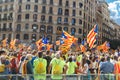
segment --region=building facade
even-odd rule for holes
[[[96,5],[97,3],[96,10],[96,21],[98,25],[98,30],[97,43],[98,45],[102,44],[102,25],[103,21],[102,23],[103,18],[101,6],[97,1]]]
[[[83,23],[83,37],[86,38],[88,33],[89,33],[89,32],[93,27],[96,23],[96,17],[95,19],[96,11],[96,0],[84,0],[84,13],[83,18],[84,22]]]
[[[80,42],[82,38],[83,30],[83,26],[84,4],[84,0],[2,0],[0,3],[0,20],[1,18],[0,24],[1,34],[1,39],[7,38],[10,40],[15,38],[20,40],[23,42],[29,42],[32,40],[37,40],[43,37],[44,36],[48,37],[48,38],[51,43],[57,40],[61,37],[62,30],[64,30],[71,34],[72,35],[79,38],[78,41]]]
[[[106,41],[110,41],[111,40],[111,36],[110,31],[111,30],[110,23],[110,11],[108,9],[108,5],[105,0],[99,0],[98,2],[100,10],[101,8],[103,18],[102,18],[101,22],[102,20],[102,43],[104,43]]]

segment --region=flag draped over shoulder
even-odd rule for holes
[[[96,41],[96,36],[98,32],[98,25],[97,24],[93,27],[95,28],[91,28],[93,29],[88,33],[87,38],[87,43],[88,43],[90,48],[93,48],[93,46]]]

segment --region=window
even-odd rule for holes
[[[30,2],[30,0],[27,0],[27,2]]]
[[[41,25],[40,28],[40,32],[44,33],[45,31],[46,33],[46,26],[45,25]]]
[[[70,6],[69,5],[69,1],[66,1],[66,7]]]
[[[62,3],[62,0],[59,0],[59,4],[61,7]]]
[[[2,39],[5,39],[6,38],[6,34],[3,34],[2,37]]]
[[[51,6],[49,9],[49,13],[52,14],[53,12],[53,8]]]
[[[81,41],[81,38],[78,38],[78,42],[80,45]]]
[[[76,29],[75,28],[71,28],[71,35],[75,35]]]
[[[22,0],[19,0],[19,3],[22,3]]]
[[[18,15],[18,19],[20,22],[21,18],[21,15]]]
[[[21,31],[21,24],[17,24],[16,32],[17,31]]]
[[[53,0],[50,0],[50,4],[53,4]]]
[[[9,30],[12,31],[12,23],[9,23]]]
[[[44,6],[42,6],[42,13],[46,13],[46,7]]]
[[[79,15],[82,15],[82,11],[79,11]]]
[[[68,23],[68,18],[64,18],[64,23]]]
[[[32,40],[35,41],[36,39],[36,34],[32,34]]]
[[[20,34],[16,34],[16,39],[19,39],[20,41]]]
[[[79,3],[79,8],[82,8],[83,4],[81,3]]]
[[[4,18],[7,19],[7,14],[4,14]]]
[[[6,31],[7,30],[7,26],[5,22],[3,25],[3,31]]]
[[[77,7],[76,6],[76,2],[73,2],[73,8]]]
[[[47,32],[48,34],[51,33],[52,35],[53,31],[53,27],[52,26],[48,26],[47,28]]]
[[[29,35],[28,34],[24,34],[24,40],[28,40],[29,39]]]
[[[46,0],[42,0],[42,3],[45,4],[46,4]]]
[[[26,14],[25,17],[25,19],[29,19],[29,14]]]
[[[29,24],[25,24],[25,29],[29,29]]]
[[[52,23],[52,16],[49,16],[49,23]]]
[[[33,30],[37,30],[38,29],[38,25],[34,24],[33,23],[32,28]]]
[[[57,29],[57,31],[62,31],[62,27],[58,26]]]
[[[38,3],[38,0],[35,0],[35,3]]]
[[[21,5],[19,5],[18,13],[19,12],[21,12]]]
[[[45,15],[42,15],[41,17],[41,21],[45,21]]]
[[[46,37],[48,38],[48,42],[51,43],[52,43],[52,37],[53,36],[49,35]]]
[[[72,18],[72,25],[75,25],[76,21],[76,19],[74,18]]]
[[[58,8],[58,14],[61,15],[62,15],[62,8]]]
[[[38,12],[38,5],[34,5],[34,12]]]
[[[82,24],[82,20],[80,18],[79,20],[79,24]]]
[[[26,10],[30,10],[30,5],[28,3],[26,6]]]
[[[59,17],[58,16],[57,23],[61,23],[62,19],[63,18]]]
[[[37,14],[34,14],[33,17],[33,21],[36,22],[37,20]]]
[[[8,35],[8,41],[12,40],[11,39],[11,36],[13,35],[9,34]]]
[[[81,34],[82,33],[82,29],[79,28],[79,29],[78,33]]]
[[[69,16],[69,9],[65,9],[65,15],[68,16]]]
[[[75,16],[76,14],[76,10],[73,10],[72,12],[72,16]]]
[[[64,30],[67,31],[68,31],[68,27],[64,27]]]

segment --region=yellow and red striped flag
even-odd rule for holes
[[[2,39],[2,46],[5,47],[7,46],[7,39],[6,37],[3,41]]]
[[[93,29],[88,33],[87,38],[87,43],[88,43],[90,48],[92,48],[94,44],[96,41],[96,36],[98,32],[98,25],[95,25]]]

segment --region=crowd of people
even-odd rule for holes
[[[26,80],[26,75],[30,75],[29,78],[29,80],[75,80],[75,79],[77,80],[77,75],[81,75],[82,80],[120,80],[120,75],[117,74],[120,74],[120,50],[119,48],[114,51],[109,50],[107,53],[102,52],[102,49],[101,51],[95,50],[89,50],[85,52],[84,53],[79,51],[77,52],[73,51],[69,51],[65,54],[64,54],[60,51],[55,51],[57,52],[50,50],[51,51],[46,51],[28,50],[23,49],[16,51],[9,51],[8,49],[7,53],[5,50],[1,49],[0,52],[0,75],[7,75],[6,77],[4,76],[0,76],[0,80],[16,80],[16,76],[11,76],[8,74],[18,74],[22,75],[18,77],[18,80]]]

